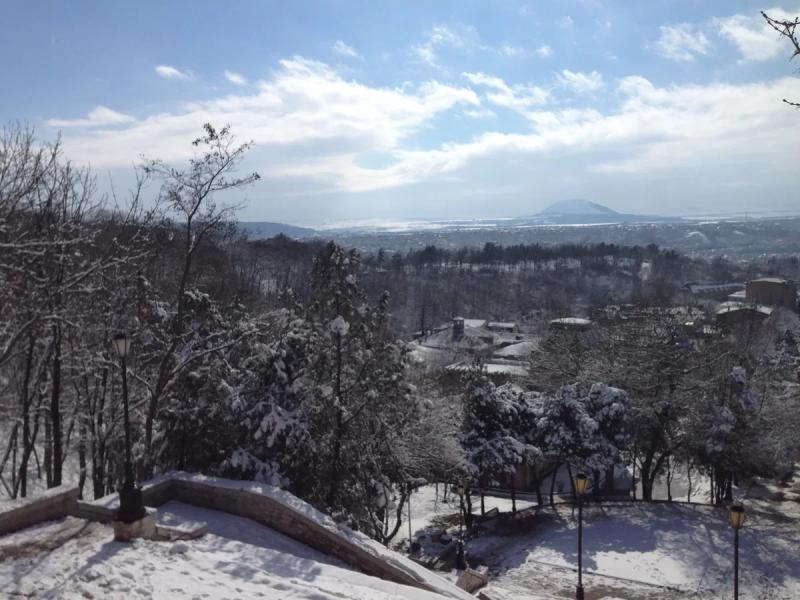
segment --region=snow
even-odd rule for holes
[[[482,365],[483,372],[490,375],[507,375],[517,377],[524,377],[528,376],[528,369],[524,366],[517,364],[486,363]],[[445,369],[449,371],[469,372],[475,367],[474,363],[469,361],[464,361],[455,363],[446,366]]]
[[[483,319],[465,318],[464,323],[465,327],[476,328],[481,328],[486,326],[487,321]]]
[[[565,317],[551,320],[549,324],[553,325],[580,326],[586,326],[591,325],[591,320],[583,318],[575,317]]]
[[[747,311],[755,311],[768,316],[772,314],[773,310],[771,307],[755,304],[736,301],[727,301],[719,304],[714,314],[719,315],[742,310]]]
[[[626,503],[618,505],[588,505],[584,512],[584,567],[586,572],[620,580],[623,590],[633,586],[672,588],[716,599],[724,589],[727,594],[732,572],[732,535],[726,509],[699,505]],[[470,555],[481,557],[490,566],[493,587],[515,590],[545,578],[556,590],[561,579],[566,590],[574,585],[574,570],[577,566],[577,531],[576,516],[571,507],[563,506],[554,509],[547,508],[541,511],[532,530],[527,533],[514,536],[480,538],[469,543]],[[741,533],[741,585],[743,593],[751,594],[771,588],[779,598],[797,598],[800,594],[800,559],[795,550],[800,539],[800,528],[790,526],[770,512],[756,509],[751,506],[748,510],[750,518]]]
[[[432,531],[441,529],[435,523],[459,513],[459,497],[453,493],[448,493],[446,502],[444,498],[444,492],[445,484],[438,484],[438,495],[436,483],[421,487],[411,494],[411,530],[415,537]],[[501,513],[511,512],[512,502],[510,498],[488,495],[484,495],[484,507],[487,512],[496,507]],[[518,511],[535,505],[535,500],[518,498],[516,503]],[[471,493],[474,514],[480,514],[480,496],[475,493]],[[408,529],[405,524],[401,530],[407,533]],[[457,522],[457,520],[450,518],[447,522]],[[404,541],[403,535],[396,542]]]
[[[341,315],[340,315],[333,319],[329,325],[331,332],[342,337],[347,335],[350,326]]]
[[[528,369],[524,366],[504,364],[486,363],[483,368],[487,374],[498,374],[509,375],[519,377],[524,377],[528,375]]]
[[[752,282],[761,283],[759,282],[768,283],[784,284],[791,283],[790,281],[782,278],[768,277],[763,277],[765,278],[760,278],[752,280]]]
[[[716,600],[730,595],[733,538],[726,508],[703,504],[622,502],[586,505],[584,515],[584,581],[588,597],[640,600],[671,599]],[[489,529],[467,537],[467,552],[473,561],[489,566],[490,582],[486,592],[495,600],[536,600],[574,597],[577,563],[577,513],[569,504],[541,508],[534,518],[515,522],[511,528]],[[787,599],[800,598],[800,556],[796,551],[800,537],[800,468],[788,487],[758,480],[736,495],[742,495],[749,518],[741,532],[740,579],[742,598]],[[412,495],[412,529],[425,548],[424,533],[433,534],[441,530],[443,522],[449,523],[452,533],[458,510],[457,499],[451,495],[449,503],[442,502],[442,484],[437,498],[434,485],[421,488]],[[511,510],[511,499],[486,496],[486,509],[496,506],[503,512]],[[519,510],[536,504],[528,493],[516,502]],[[707,496],[707,482],[701,481],[702,492],[692,497]],[[478,496],[473,496],[473,511],[479,510]],[[427,551],[442,549],[429,541]],[[681,486],[679,475],[672,489]],[[776,502],[776,495],[786,498]]]
[[[538,341],[524,341],[522,342],[516,343],[496,351],[494,354],[495,357],[510,358],[529,357],[532,352],[538,348]]]
[[[363,550],[405,572],[413,578],[447,595],[472,599],[472,596],[461,591],[439,576],[404,556],[388,549],[381,544],[362,533],[356,532],[345,526],[337,524],[332,518],[316,509],[307,503],[286,491],[267,484],[224,479],[180,472],[164,475],[169,478],[201,482],[205,484],[232,489],[241,489],[267,496],[311,520],[323,527],[358,546]]]
[[[110,527],[74,519],[51,523],[0,539],[0,556],[10,553],[11,559],[0,562],[0,597],[15,595],[46,598],[156,598],[175,599],[208,597],[221,598],[261,598],[269,600],[387,600],[391,599],[440,600],[446,596],[386,581],[351,570],[337,561],[275,531],[244,518],[174,502],[162,506],[161,521],[171,523],[199,520],[208,523],[210,533],[199,539],[174,543],[137,540],[132,543],[114,542]],[[63,535],[65,529],[71,529],[71,537],[48,553],[36,551],[54,536]]]

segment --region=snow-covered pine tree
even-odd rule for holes
[[[624,429],[627,400],[625,392],[602,383],[596,383],[589,385],[572,384],[563,386],[556,394],[543,396],[542,409],[537,428],[543,433],[542,452],[557,465],[565,463],[570,471],[574,469],[584,470],[593,475],[596,490],[603,474],[619,462],[627,439]]]
[[[514,485],[513,479],[518,467],[527,461],[532,461],[540,455],[540,450],[530,443],[535,422],[530,413],[531,405],[527,402],[526,393],[516,385],[509,383],[496,387],[481,371],[479,366],[469,375],[464,401],[464,428],[462,440],[470,478],[468,482],[482,490],[488,487],[503,485]]]
[[[257,374],[244,385],[237,404],[244,429],[240,447],[227,463],[246,473],[270,477],[292,492],[385,542],[398,529],[402,506],[413,483],[417,482],[406,438],[419,413],[419,404],[406,380],[406,345],[392,337],[389,328],[388,295],[383,294],[377,304],[370,303],[358,282],[359,256],[329,243],[314,260],[311,284],[311,303],[273,316],[273,340],[259,347],[258,356],[246,368]],[[386,527],[387,510],[396,508],[395,525]]]

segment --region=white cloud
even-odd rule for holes
[[[800,95],[800,79],[787,77],[774,82],[743,85],[718,84],[677,86],[659,88],[643,77],[627,77],[620,82],[619,89],[624,99],[618,110],[605,114],[592,109],[572,109],[529,113],[536,129],[532,134],[486,132],[465,143],[443,145],[435,150],[396,151],[401,163],[391,169],[418,173],[418,178],[459,171],[466,168],[469,163],[495,155],[534,154],[543,159],[571,155],[583,158],[583,173],[645,174],[649,176],[668,174],[673,178],[676,169],[701,170],[704,178],[712,168],[734,168],[746,178],[757,181],[763,168],[774,174],[792,163],[786,159],[796,154],[797,142],[793,122],[797,116],[780,103],[780,97]],[[611,152],[621,155],[615,159],[606,158]]]
[[[792,77],[761,83],[657,86],[644,77],[627,77],[617,84],[617,106],[601,110],[587,106],[571,108],[548,107],[549,92],[529,83],[513,85],[488,73],[465,73],[464,78],[482,94],[483,104],[475,90],[434,81],[395,88],[374,87],[344,78],[329,65],[297,57],[281,61],[272,76],[250,93],[239,93],[192,104],[111,129],[66,132],[64,143],[69,157],[103,168],[128,166],[141,154],[176,162],[191,156],[190,143],[204,122],[227,123],[244,139],[253,139],[256,144],[246,166],[261,172],[266,195],[277,189],[300,196],[313,192],[364,192],[394,188],[414,183],[458,181],[461,188],[471,185],[489,163],[498,167],[509,184],[525,185],[532,164],[556,181],[569,170],[569,176],[595,182],[609,177],[622,185],[631,178],[706,183],[717,174],[735,172],[755,186],[783,177],[796,178],[792,158],[797,154],[796,115],[779,101],[784,97],[800,97],[800,79]],[[484,130],[470,139],[454,139],[442,128],[440,143],[425,148],[412,134],[432,129],[446,113],[474,119],[471,124]],[[500,131],[487,106],[519,111],[528,121],[516,131]],[[364,156],[385,156],[380,166],[365,167]],[[602,81],[602,77],[584,74],[587,81]]]
[[[188,80],[193,78],[192,73],[187,71],[185,72],[180,70],[172,66],[166,65],[157,65],[154,69],[159,76],[166,79],[181,80]]]
[[[337,40],[331,48],[332,52],[340,56],[348,58],[353,58],[362,59],[361,55],[357,52],[350,46],[341,40]]]
[[[507,41],[502,42],[497,45],[488,44],[483,42],[478,31],[474,26],[460,23],[452,25],[437,25],[427,32],[423,43],[412,46],[411,55],[416,60],[439,69],[439,51],[445,48],[456,49],[467,52],[481,51],[510,58],[530,56],[530,51],[521,46],[515,45]]]
[[[472,73],[467,72],[462,75],[473,85],[489,88],[486,94],[487,100],[493,104],[525,114],[532,107],[546,103],[550,98],[549,92],[541,87],[528,84],[509,86],[503,79],[485,74],[480,72]]]
[[[777,57],[782,54],[790,55],[789,47],[781,35],[769,26],[760,14],[746,15],[739,14],[728,17],[714,19],[713,23],[717,27],[719,35],[735,45],[745,61],[762,61]],[[771,17],[781,20],[794,19],[800,12],[800,6],[794,11],[789,11],[779,8],[772,8],[764,11]]]
[[[553,52],[551,47],[547,44],[543,44],[536,50],[536,54],[542,58],[546,58],[551,56]]]
[[[271,153],[269,160],[255,167],[266,178],[311,177],[329,180],[330,189],[364,190],[402,184],[410,174],[358,167],[355,159],[365,152],[395,152],[407,137],[427,124],[436,116],[459,106],[480,107],[479,98],[473,90],[430,81],[413,88],[378,88],[343,79],[336,70],[321,62],[295,57],[283,61],[270,79],[261,82],[254,93],[229,95],[213,100],[188,104],[180,111],[152,115],[129,126],[88,135],[73,135],[64,139],[71,158],[103,168],[130,165],[142,154],[170,161],[182,160],[192,155],[189,140],[195,138],[203,123],[230,124],[234,132],[256,143],[256,152]]]
[[[660,34],[658,39],[653,46],[660,55],[671,60],[688,62],[694,60],[697,55],[707,55],[711,45],[703,32],[695,29],[692,25],[684,23],[659,27]]]
[[[235,85],[239,86],[243,86],[248,84],[248,80],[242,75],[238,73],[227,70],[225,70],[224,75],[227,80]]]
[[[515,57],[524,56],[526,53],[525,49],[521,47],[512,45],[506,42],[499,45],[498,52],[502,55],[508,57]]]
[[[460,24],[453,27],[442,25],[435,26],[427,33],[425,42],[412,47],[412,54],[416,59],[433,67],[438,67],[438,59],[437,48],[443,47],[462,48],[478,45],[479,36],[475,27]]]
[[[602,75],[598,72],[594,70],[588,73],[574,72],[564,68],[557,76],[557,80],[561,86],[578,94],[585,94],[600,90],[604,87],[604,83]]]
[[[86,118],[76,119],[51,119],[47,121],[48,126],[65,128],[74,127],[93,127],[124,124],[136,121],[132,116],[117,112],[105,106],[99,105],[89,112]]]
[[[468,109],[464,111],[464,114],[469,117],[475,119],[493,118],[497,116],[492,110],[484,108],[477,109]]]
[[[562,28],[566,29],[570,29],[574,26],[574,22],[573,18],[569,15],[563,16],[559,23]]]

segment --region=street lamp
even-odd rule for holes
[[[585,474],[580,473],[574,477],[574,485],[577,497],[579,517],[578,538],[578,585],[576,591],[576,600],[584,600],[584,590],[582,582],[582,498],[587,489],[589,480]]]
[[[465,566],[465,555],[463,539],[463,525],[465,505],[464,504],[464,499],[465,489],[463,485],[456,486],[454,491],[459,497],[459,537],[457,545],[456,568],[464,570]]]
[[[738,600],[739,559],[739,531],[746,520],[746,514],[744,508],[739,504],[733,504],[730,509],[730,521],[731,525],[734,530],[734,600]]]
[[[131,454],[131,442],[126,360],[131,348],[131,340],[125,333],[119,333],[113,337],[113,344],[116,352],[119,357],[122,377],[125,437],[125,476],[123,485],[119,492],[119,508],[117,516],[118,520],[127,523],[131,523],[144,517],[145,511],[142,500],[141,489],[135,486]]]

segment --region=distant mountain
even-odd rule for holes
[[[557,202],[550,205],[537,214],[526,219],[533,223],[557,225],[600,224],[661,222],[680,221],[680,218],[658,216],[621,213],[595,202],[583,199],[570,199]]]
[[[618,215],[621,214],[603,205],[583,199],[570,199],[553,203],[540,212],[539,215]]]
[[[250,239],[266,239],[274,237],[280,234],[296,239],[309,238],[319,234],[315,229],[294,226],[286,224],[270,222],[255,222],[239,221],[238,227],[245,231]]]

